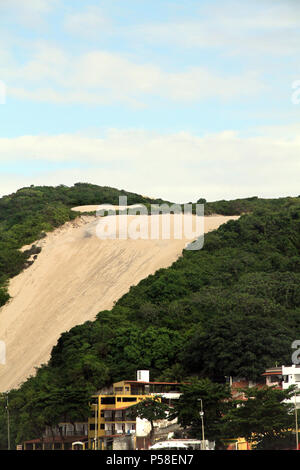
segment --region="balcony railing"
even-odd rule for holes
[[[133,434],[137,431],[133,430],[126,429],[124,430],[117,429],[112,429],[108,430],[105,430],[105,434],[106,436],[111,435],[115,435],[119,434],[120,435],[125,434],[127,435],[128,433]]]
[[[109,395],[118,395],[122,396],[124,395],[133,396],[148,395],[152,395],[166,393],[180,393],[180,389],[166,389],[162,387],[150,387],[149,389],[145,389],[141,388],[139,389],[131,388],[131,391],[127,390],[128,391],[122,391],[114,390],[114,393],[110,393]]]
[[[127,417],[119,417],[115,416],[117,417],[105,417],[104,420],[106,422],[135,422],[135,419]]]
[[[43,434],[43,437],[50,437],[54,436],[58,437],[63,436],[63,437],[72,436],[83,436],[88,434],[88,430],[87,429],[84,429],[80,430],[68,430],[64,431],[64,429],[61,433],[57,430],[55,430],[54,429],[53,434],[49,431]]]

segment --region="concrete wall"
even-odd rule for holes
[[[134,440],[133,436],[129,435],[130,436],[125,436],[115,437],[113,441],[113,450],[133,450],[134,448]]]

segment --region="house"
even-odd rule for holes
[[[92,411],[92,416],[89,420],[88,425],[88,433],[89,449],[104,450],[112,449],[115,450],[127,448],[148,448],[150,444],[149,437],[151,426],[148,421],[130,416],[130,407],[149,397],[157,396],[169,405],[172,405],[172,401],[180,398],[180,383],[174,382],[149,382],[149,370],[139,370],[137,373],[137,380],[125,380],[115,383],[110,387],[100,390],[97,394],[93,396]],[[157,427],[162,426],[164,424],[157,422]],[[166,427],[173,422],[165,422]]]
[[[276,387],[284,390],[288,389],[292,385],[296,386],[296,389],[300,389],[300,365],[294,365],[289,366],[285,366],[275,367],[267,370],[261,375],[264,376],[266,381],[266,385],[271,386],[276,386]],[[287,401],[294,404],[295,404],[295,399],[297,408],[300,408],[300,395],[296,395],[296,396]]]
[[[55,427],[51,427],[47,426],[41,438],[25,441],[23,444],[23,450],[75,450],[79,449],[82,450],[87,449],[88,439],[88,422],[78,423],[73,424],[69,423],[61,423]]]
[[[262,375],[265,379],[265,385],[270,386],[276,386],[276,388],[282,388],[283,377],[282,366],[278,367],[275,367],[267,369],[265,371]]]
[[[246,377],[226,377],[226,382],[230,385],[232,398],[238,400],[245,400],[246,398],[244,392],[243,394],[243,389],[244,389],[256,386],[261,387],[265,385],[265,380],[264,378],[256,380],[257,381],[247,379]]]

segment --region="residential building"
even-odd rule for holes
[[[288,389],[292,385],[296,386],[296,389],[300,389],[300,365],[294,365],[276,367],[268,369],[262,374],[266,380],[266,385],[271,386],[276,386],[276,387],[284,390]],[[297,408],[300,408],[300,395],[296,394],[296,396],[292,397],[289,402],[294,404],[296,399],[296,404]]]
[[[25,441],[23,444],[23,450],[75,450],[79,449],[82,450],[87,449],[88,439],[88,422],[77,422],[73,424],[64,422],[55,427],[46,427],[42,437],[36,439]]]
[[[276,386],[276,388],[282,388],[283,376],[283,371],[282,373],[283,366],[279,366],[281,367],[275,367],[266,369],[264,373],[262,375],[265,379],[265,385],[270,386]]]
[[[180,393],[180,383],[174,382],[150,382],[149,377],[149,371],[137,371],[137,380],[125,380],[115,383],[110,387],[100,390],[97,394],[93,396],[93,403],[91,404],[93,415],[89,420],[89,429],[88,436],[90,449],[114,449],[120,445],[123,447],[125,441],[128,446],[136,448],[147,448],[150,444],[148,438],[151,427],[148,421],[130,416],[130,407],[149,397],[159,396],[161,400],[171,405],[173,400],[179,399]],[[125,439],[120,436],[131,436],[131,439]],[[166,422],[167,426],[172,424],[172,422]],[[159,426],[162,423],[155,423]]]
[[[282,378],[283,376],[282,387],[283,389],[287,389],[292,385],[296,386],[296,392],[300,393],[297,389],[300,389],[300,365],[296,365],[294,364],[290,366],[282,366]],[[295,393],[294,397],[287,401],[294,404],[296,404],[296,408],[300,408],[300,394]]]

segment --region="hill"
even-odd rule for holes
[[[258,378],[265,367],[290,362],[292,341],[300,337],[299,325],[300,303],[299,291],[300,271],[300,198],[286,198],[267,200],[250,198],[237,201],[222,201],[206,204],[206,214],[217,211],[246,213],[237,220],[228,222],[206,236],[204,248],[199,251],[184,251],[182,256],[168,268],[160,269],[140,282],[119,299],[111,310],[100,311],[95,321],[89,321],[62,334],[52,352],[49,364],[38,369],[36,376],[26,381],[21,388],[10,393],[12,420],[16,442],[26,438],[37,437],[46,422],[54,425],[62,416],[76,418],[88,412],[84,406],[90,393],[111,382],[124,378],[133,378],[137,368],[148,368],[153,379],[178,380],[194,375],[223,382],[228,375]],[[83,205],[93,205],[91,201],[85,201]]]
[[[97,313],[102,310],[111,309],[117,300],[141,280],[161,268],[168,267],[180,256],[184,247],[188,241],[186,239],[156,240],[109,239],[101,240],[96,235],[98,218],[91,216],[81,216],[54,230],[41,240],[35,243],[35,252],[41,249],[40,253],[31,256],[30,260],[36,258],[32,264],[9,282],[9,294],[12,300],[0,310],[0,339],[6,343],[6,364],[0,367],[0,391],[5,391],[18,386],[35,372],[35,368],[49,361],[51,350],[61,334],[75,326],[90,320],[95,320]],[[233,217],[227,216],[205,217],[205,230],[210,231]],[[32,253],[32,245],[25,249]],[[149,225],[152,219],[149,215]]]

